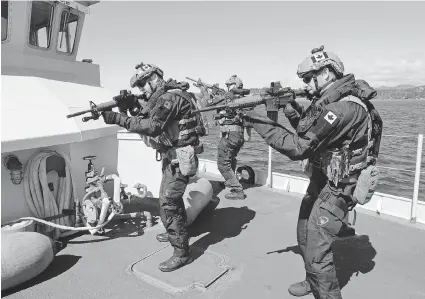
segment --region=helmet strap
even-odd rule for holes
[[[314,74],[312,79],[314,80],[315,87],[316,91],[315,91],[314,95],[319,96],[320,96],[322,91],[331,84],[335,82],[336,80],[336,78],[334,77],[329,81],[323,85],[323,86],[319,88],[317,79],[317,75],[315,74]]]
[[[153,85],[151,84],[152,78],[146,83],[149,84],[151,91],[152,89],[152,93],[153,93],[157,91],[159,87],[163,85],[163,80],[161,76],[156,72],[152,73],[156,76],[155,81],[156,79],[156,88],[153,88]]]
[[[149,85],[152,92],[153,94],[156,90],[155,91],[151,83],[152,82],[148,82]]]
[[[315,74],[314,73],[312,79],[313,81],[314,79],[315,89],[314,95],[319,96],[321,89],[322,88],[319,88],[317,79],[317,75]]]

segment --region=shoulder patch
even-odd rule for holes
[[[336,110],[332,111],[328,109],[324,108],[319,116],[309,131],[317,136],[318,140],[321,141],[330,136],[338,127],[341,120],[341,116]]]
[[[324,118],[329,124],[333,124],[334,122],[337,118],[337,117],[332,111],[328,111],[326,115],[325,114]]]
[[[171,100],[167,100],[164,102],[164,106],[165,108],[170,110],[172,107],[172,101]]]
[[[153,113],[157,119],[164,121],[168,118],[173,109],[174,105],[174,99],[169,97],[165,97],[161,96],[157,101],[156,109]]]

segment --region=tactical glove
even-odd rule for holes
[[[117,119],[118,113],[112,111],[106,110],[108,111],[103,111],[102,114],[104,121],[107,124],[117,124]]]
[[[125,116],[128,116],[128,109],[123,107],[118,106],[118,109],[120,113],[121,114]]]
[[[289,121],[292,121],[298,119],[300,116],[298,112],[294,109],[292,107],[290,108],[286,108],[284,111],[285,116],[287,117]]]
[[[252,128],[253,126],[252,121],[251,123],[250,118],[246,113],[249,111],[240,110],[238,112],[237,110],[237,115],[236,117],[240,119],[242,121],[242,125],[247,128]]]

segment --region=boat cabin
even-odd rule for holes
[[[88,7],[100,1],[2,1],[2,17],[2,75],[23,76],[31,76],[96,86],[100,86],[100,79],[99,66],[91,63],[91,59],[76,61],[86,14],[90,12]]]

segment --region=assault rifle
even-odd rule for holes
[[[100,116],[101,112],[111,109],[120,105],[130,112],[131,116],[137,115],[141,108],[141,106],[137,99],[145,99],[145,94],[136,95],[131,93],[131,91],[125,90],[121,90],[119,95],[113,97],[114,100],[103,103],[97,105],[93,102],[89,101],[90,105],[90,109],[85,110],[70,114],[65,117],[72,118],[87,113],[91,113],[91,116],[87,116],[82,118],[82,122],[86,122],[92,119],[97,120]]]
[[[223,105],[218,105],[212,106],[197,110],[194,112],[202,112],[209,111],[217,109],[224,109],[228,111],[236,110],[246,108],[254,107],[265,103],[267,113],[267,117],[277,123],[278,117],[278,113],[279,109],[284,108],[289,105],[294,101],[296,97],[306,97],[308,93],[304,90],[298,89],[292,89],[289,87],[283,88],[279,82],[272,82],[269,89],[268,88],[263,92],[258,95],[252,95],[242,98],[238,101],[233,102],[229,104]]]
[[[219,88],[218,84],[216,84],[212,85],[204,82],[199,78],[198,80],[195,80],[189,77],[184,77],[187,79],[194,82],[196,82],[192,85],[199,88],[202,86],[203,86],[206,88],[212,89],[211,90],[213,96],[219,95],[223,95],[227,92],[224,89],[220,88]]]

